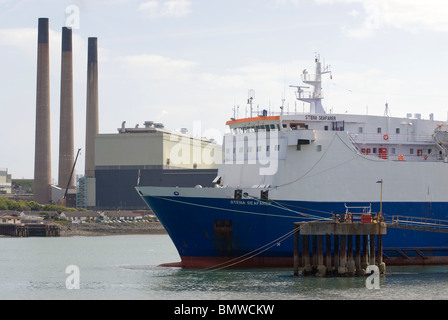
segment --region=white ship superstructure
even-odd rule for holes
[[[232,133],[225,135],[224,146],[224,162],[219,171],[220,186],[271,189],[274,193],[280,189],[278,196],[283,199],[297,199],[297,191],[308,193],[300,189],[316,187],[323,191],[322,182],[330,180],[328,184],[332,189],[325,193],[319,192],[309,195],[308,200],[318,201],[323,200],[322,196],[337,202],[340,195],[333,189],[350,182],[351,187],[347,186],[346,191],[358,198],[345,199],[352,201],[367,198],[355,191],[368,193],[364,186],[356,186],[356,183],[371,184],[374,189],[376,180],[395,177],[401,181],[387,181],[391,187],[401,183],[401,192],[413,189],[406,184],[418,179],[419,174],[435,175],[431,183],[436,183],[443,175],[441,168],[447,169],[447,121],[434,121],[432,113],[427,120],[416,114],[400,118],[387,115],[388,105],[384,116],[341,114],[325,114],[322,104],[321,78],[324,73],[329,73],[328,68],[322,71],[320,60],[316,58],[316,75],[310,75],[304,70],[302,78],[306,84],[314,86],[314,91],[306,92],[302,86],[297,86],[297,99],[310,103],[310,113],[267,115],[267,111],[256,117],[227,121]],[[445,190],[444,183],[440,180],[440,185],[433,187]],[[396,193],[391,191],[390,195],[396,199]]]

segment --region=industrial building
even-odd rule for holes
[[[9,194],[11,193],[12,183],[12,179],[10,174],[8,174],[8,170],[5,168],[0,168],[0,194]]]
[[[213,181],[217,174],[217,167],[222,159],[221,145],[212,140],[188,135],[186,131],[178,132],[166,130],[161,124],[146,121],[143,127],[126,128],[124,121],[117,134],[98,134],[95,138],[95,178],[82,178],[78,183],[78,207],[95,207],[99,209],[148,209],[135,190],[136,185],[193,187],[199,185],[203,187],[213,187]],[[83,186],[88,180],[90,185]]]

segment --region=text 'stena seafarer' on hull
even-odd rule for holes
[[[322,106],[321,77],[331,72],[316,58],[316,72],[312,75],[303,70],[302,79],[306,85],[314,87],[313,91],[305,91],[303,86],[295,86],[297,99],[310,104],[310,113],[278,114],[263,114],[243,119],[232,119],[227,122],[231,132],[224,137],[223,150],[224,158],[215,181],[215,188],[187,188],[140,186],[136,189],[167,230],[181,257],[181,262],[172,265],[193,268],[228,266],[243,267],[291,267],[293,263],[293,241],[292,232],[294,222],[330,220],[355,208],[362,213],[381,212],[380,219],[389,223],[405,220],[428,224],[428,228],[389,228],[383,240],[384,261],[388,265],[419,264],[448,264],[448,233],[432,231],[430,226],[448,223],[448,122],[434,120],[432,114],[427,121],[419,115],[409,115],[405,118],[343,114],[326,114]]]

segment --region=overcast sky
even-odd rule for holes
[[[284,97],[285,111],[308,111],[308,106],[295,102],[294,91],[288,86],[301,84],[299,76],[304,68],[313,73],[316,52],[332,68],[332,80],[326,77],[323,87],[325,98],[323,102],[326,112],[383,115],[386,101],[393,116],[404,116],[408,113],[421,113],[425,119],[433,112],[436,119],[446,120],[448,111],[448,1],[444,0],[198,0],[70,0],[0,0],[0,108],[1,130],[0,167],[7,168],[14,178],[34,178],[35,111],[36,105],[37,31],[38,18],[47,17],[50,21],[52,176],[57,184],[59,138],[61,28],[67,24],[73,25],[74,77],[75,148],[85,148],[86,71],[87,37],[98,37],[99,53],[99,91],[100,133],[116,133],[124,120],[129,128],[148,120],[164,123],[167,129],[187,128],[198,131],[197,123],[201,123],[201,135],[210,136],[217,132],[224,134],[226,121],[233,116],[233,108],[239,105],[239,118],[246,115],[248,90],[255,90],[255,105],[278,113]],[[84,172],[84,153],[76,166],[77,175]]]

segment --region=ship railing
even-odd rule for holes
[[[339,217],[336,217],[338,221],[343,222],[370,222],[377,221],[377,213],[373,213],[371,210],[371,203],[367,206],[349,206],[345,204],[346,211],[345,215],[339,215]]]
[[[365,142],[381,142],[385,143],[389,142],[398,143],[408,142],[425,143],[429,143],[434,144],[433,135],[425,135],[403,134],[398,134],[376,133],[351,133],[350,135],[354,141],[358,143]]]
[[[376,157],[380,159],[395,161],[402,162],[439,162],[444,161],[442,156],[433,152],[430,154],[418,154],[402,153],[404,152],[398,153],[377,153],[379,152],[373,153],[374,152],[366,153],[362,152],[364,148],[360,150],[362,154],[369,156]]]
[[[390,224],[393,226],[401,227],[405,227],[411,229],[421,229],[436,230],[441,231],[448,232],[448,220],[446,220],[427,218],[413,217],[398,215],[394,215],[396,216],[392,216]]]
[[[346,213],[347,212],[351,210],[356,210],[361,211],[362,209],[362,213],[371,213],[371,204],[364,206],[349,206],[345,203],[344,205],[346,209]]]
[[[401,153],[399,154],[390,154],[384,159],[388,159],[394,161],[418,162],[438,162],[444,160],[439,155],[434,153],[422,155],[405,153]]]
[[[323,93],[317,94],[311,91],[297,91],[299,92],[295,92],[296,98],[299,99],[323,99],[324,97]]]
[[[318,79],[318,75],[316,74],[302,73],[301,76],[303,82],[310,82],[321,81],[321,79]]]

